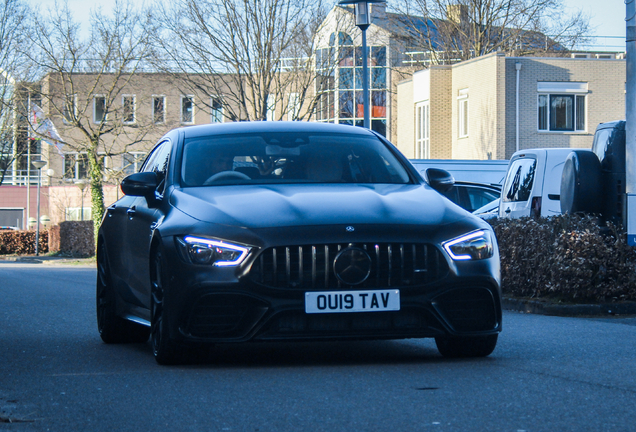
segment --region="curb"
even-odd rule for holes
[[[537,300],[528,300],[505,297],[502,300],[502,308],[505,310],[544,315],[553,316],[571,317],[582,316],[603,316],[626,315],[636,315],[636,302],[605,303],[597,304],[565,304],[549,303]]]
[[[93,264],[94,260],[90,258],[56,257],[42,256],[4,256],[0,258],[0,262],[13,262],[27,264],[45,264],[49,265],[62,264]]]

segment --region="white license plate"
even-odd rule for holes
[[[400,310],[400,294],[399,290],[373,290],[371,291],[342,291],[320,292],[306,292],[305,297],[305,307],[306,313],[333,313],[356,312],[393,311]]]

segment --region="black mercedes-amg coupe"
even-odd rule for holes
[[[425,182],[405,158],[384,137],[361,127],[301,122],[246,122],[178,128],[167,133],[149,154],[140,171],[125,178],[120,186],[125,196],[107,208],[98,236],[97,318],[99,333],[105,343],[144,342],[150,337],[155,358],[162,365],[184,361],[184,355],[203,346],[231,342],[416,338],[433,337],[442,356],[488,356],[495,348],[502,321],[499,258],[495,236],[489,225],[437,193],[453,185],[452,175],[430,168]]]

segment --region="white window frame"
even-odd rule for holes
[[[152,123],[156,125],[157,124],[164,124],[166,120],[165,121],[166,113],[166,96],[164,95],[152,95],[151,98],[152,102],[151,107]],[[156,117],[157,113],[155,110],[155,100],[161,98],[162,102],[161,121],[159,122],[156,121]]]
[[[136,122],[136,95],[132,94],[126,94],[122,95],[122,123],[128,125],[137,123]],[[132,119],[131,121],[127,121],[125,120],[126,110],[126,102],[125,102],[127,98],[132,98]]]
[[[587,119],[588,107],[587,93],[588,94],[588,82],[537,82],[537,131],[541,133],[556,133],[560,134],[585,133],[587,132],[588,123]],[[550,129],[551,103],[551,96],[573,96],[573,130],[554,130]],[[540,129],[540,122],[539,105],[542,97],[547,99],[545,118],[546,129]],[[578,99],[583,97],[584,105],[584,111],[582,114],[578,112]],[[582,129],[577,128],[579,118],[585,123]]]
[[[63,167],[63,178],[68,179],[75,181],[87,179],[90,177],[89,170],[87,154],[86,152],[68,152],[64,154]],[[86,155],[86,177],[79,177],[79,161],[77,156],[81,154],[82,155]],[[66,177],[67,172],[66,167],[66,158],[70,156],[73,157],[75,161],[73,169],[73,177]]]
[[[195,109],[195,99],[194,95],[181,95],[180,100],[180,120],[181,124],[194,125],[196,116]],[[184,101],[188,99],[191,101],[192,106],[191,113],[191,121],[184,121]]]
[[[267,94],[266,107],[266,120],[269,121],[274,121],[275,117],[275,98],[273,95],[269,94],[268,96]]]
[[[71,105],[73,118],[75,118],[77,114],[77,95],[75,94],[67,94],[65,97],[64,103],[63,114],[63,120],[62,118],[64,124],[70,124],[71,122],[68,118],[68,113],[69,115],[68,108],[68,102],[71,97],[72,99],[72,103]]]
[[[100,124],[108,121],[108,116],[106,112],[106,95],[97,94],[93,96],[93,123],[96,124]],[[98,120],[96,117],[96,107],[97,99],[99,98],[103,98],[104,102],[104,110],[102,119]]]
[[[216,96],[212,95],[210,98],[210,123],[224,123],[224,113],[223,98],[220,96]],[[220,105],[220,109],[215,109],[214,106],[215,101],[219,101]]]
[[[290,93],[288,97],[287,118],[289,121],[298,120],[298,115],[300,111],[300,99],[298,93]]]
[[[416,107],[416,131],[415,154],[415,159],[430,159],[430,101],[425,101],[417,104]]]
[[[65,221],[80,221],[82,217],[82,207],[65,207]],[[92,209],[90,205],[88,207],[84,206],[83,209],[83,221],[92,220]],[[86,197],[84,197],[84,201],[86,201]],[[83,193],[87,193],[84,190]]]
[[[469,100],[468,89],[461,89],[457,98],[458,104],[458,138],[465,138],[469,136]]]
[[[127,154],[133,156],[132,169],[132,173],[137,173],[145,160],[147,153],[138,151],[133,151],[122,154],[121,159],[121,169],[122,173],[126,173],[126,167],[125,158]]]

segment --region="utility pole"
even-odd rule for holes
[[[636,75],[636,0],[626,0],[626,90],[625,100],[626,114],[626,191],[627,199],[626,212],[624,224],[627,228],[628,244],[632,246],[636,246]]]

